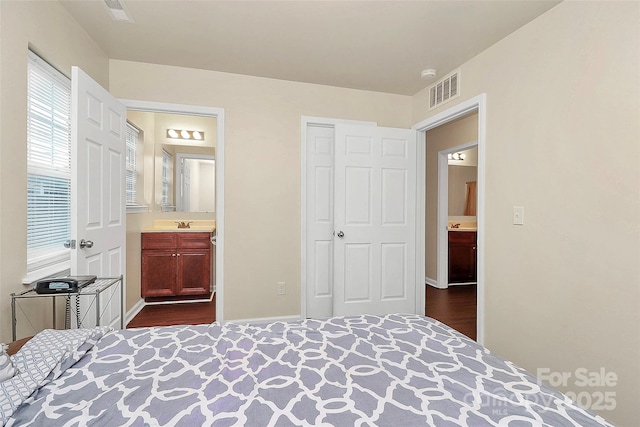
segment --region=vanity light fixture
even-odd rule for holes
[[[173,139],[192,140],[196,140],[200,141],[204,140],[204,132],[200,131],[185,130],[175,129],[167,129],[166,133],[166,137]]]
[[[454,153],[449,153],[448,156],[448,160],[450,160],[461,161],[465,159],[465,154],[460,152],[456,152]]]

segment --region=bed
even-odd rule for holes
[[[579,407],[562,394],[538,382],[533,376],[437,321],[418,315],[364,315],[257,325],[221,324],[144,328],[112,331],[107,328],[40,332],[11,358],[19,373],[2,382],[1,420],[8,426],[202,426],[575,426],[610,426],[604,419]]]

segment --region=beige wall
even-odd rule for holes
[[[208,71],[113,60],[110,64],[110,91],[117,97],[140,100],[218,107],[225,109],[225,260],[224,307],[226,319],[236,319],[294,315],[300,314],[300,165],[301,115],[375,121],[383,126],[410,127],[411,97],[370,92]],[[276,284],[279,280],[287,283],[287,295],[276,296]],[[130,264],[136,263],[132,257],[127,257]]]
[[[438,166],[438,153],[449,148],[477,141],[478,129],[478,115],[474,113],[431,130],[426,133],[426,174],[425,201],[426,205],[425,212],[425,276],[433,281],[437,281],[437,220]]]
[[[10,293],[25,290],[25,286],[21,285],[22,279],[26,274],[26,128],[27,52],[29,46],[69,77],[72,65],[78,65],[104,86],[108,87],[108,58],[57,2],[0,1],[0,106],[0,232],[0,321],[0,340],[7,342],[11,339],[10,306]],[[48,325],[50,311],[47,303],[46,308],[34,311],[31,319],[36,327]],[[19,325],[19,336],[33,335],[34,331],[26,326],[23,318]]]
[[[487,96],[486,148],[485,345],[536,374],[539,367],[573,374],[577,367],[595,371],[602,367],[620,377],[617,386],[604,389],[616,393],[616,410],[600,413],[620,427],[640,425],[640,267],[640,138],[639,117],[640,36],[639,29],[640,4],[636,2],[564,2],[461,66],[461,101],[484,92]],[[427,92],[414,95],[413,121],[418,122],[428,116]],[[512,206],[525,206],[525,226],[512,226]],[[602,388],[579,388],[571,380],[566,388],[589,393]]]

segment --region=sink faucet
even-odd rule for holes
[[[178,227],[179,229],[184,228],[190,228],[190,223],[191,225],[192,221],[187,222],[183,221],[177,222],[179,221],[175,221],[178,225]]]

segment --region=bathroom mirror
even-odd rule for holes
[[[476,216],[476,205],[477,191],[476,187],[477,175],[477,148],[473,148],[465,151],[461,152],[464,156],[464,160],[449,160],[448,173],[449,197],[448,195],[449,208],[448,212],[450,216]]]
[[[162,166],[163,172],[161,176],[161,209],[165,211],[188,212],[215,212],[215,149],[209,149],[202,150],[196,147],[162,144]]]
[[[153,212],[215,212],[215,159],[216,117],[210,117],[137,111],[129,110],[127,119],[143,131],[144,139],[139,149],[143,156],[143,172],[139,178],[143,183],[144,204],[150,206]]]

